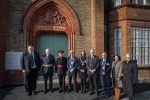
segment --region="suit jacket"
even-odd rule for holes
[[[49,73],[53,73],[53,67],[55,64],[55,60],[53,55],[49,55],[49,59],[48,60],[47,55],[43,55],[41,59],[42,71],[43,73],[47,73],[49,69]],[[54,65],[48,68],[43,65],[50,65],[50,64]]]
[[[102,74],[102,72],[105,72],[105,75],[110,76],[111,64],[112,66],[111,60],[106,58],[105,69],[104,71],[102,63],[103,61],[103,59],[100,60],[100,74]]]
[[[95,54],[94,57],[94,61],[92,63],[92,59],[91,56],[87,57],[86,61],[87,73],[88,74],[92,74],[90,71],[91,70],[93,70],[94,68],[95,72],[93,74],[98,74],[99,62],[99,56],[98,58]]]
[[[22,70],[26,70],[26,73],[29,73],[32,67],[32,62],[33,64],[31,56],[29,52],[24,52],[26,53],[23,53],[20,59],[21,68]],[[34,52],[34,61],[37,69],[40,70],[41,67],[40,58],[39,54],[36,52]]]
[[[77,73],[77,68],[79,64],[78,59],[78,58],[74,56],[74,60],[73,65],[74,73]],[[71,68],[70,70],[71,62],[71,57],[68,57],[67,62],[68,74],[72,73],[70,72]]]

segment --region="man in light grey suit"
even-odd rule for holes
[[[53,71],[53,66],[55,65],[55,61],[54,56],[50,54],[50,50],[48,49],[44,50],[46,51],[46,54],[42,56],[41,61],[42,69],[44,80],[44,94],[46,94],[47,90],[47,79],[49,76],[49,90],[52,94],[52,85]]]
[[[98,95],[99,97],[98,90],[98,75],[99,61],[99,56],[98,58],[95,54],[94,56],[95,52],[95,51],[96,50],[92,49],[91,48],[90,53],[91,54],[88,58],[87,56],[86,63],[87,69],[87,73],[89,77],[90,91],[91,89],[90,95],[94,94],[93,93],[93,78],[95,83],[95,87],[96,95]]]
[[[67,61],[68,75],[69,82],[68,89],[68,94],[71,90],[71,81],[73,76],[74,86],[74,90],[77,94],[76,85],[76,79],[77,71],[77,67],[79,63],[78,62],[78,58],[74,56],[74,51],[70,51],[70,57],[68,57]]]

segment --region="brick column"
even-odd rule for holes
[[[0,44],[1,42],[0,49],[0,87],[4,85],[5,85],[5,70],[4,72],[5,68],[5,6],[6,8],[5,4],[5,0],[1,0],[0,5]]]
[[[92,0],[91,3],[91,13],[92,23],[92,27],[91,31],[92,29],[91,37],[92,43],[91,48],[95,49],[96,53],[96,55],[100,57],[101,59],[101,53],[104,52],[104,0]]]

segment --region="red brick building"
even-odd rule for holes
[[[68,56],[70,50],[74,50],[77,57],[80,57],[81,50],[85,50],[89,56],[89,50],[92,48],[96,50],[96,54],[101,58],[101,53],[105,51],[108,52],[108,58],[113,59],[113,54],[118,54],[122,57],[122,61],[126,59],[125,56],[127,52],[131,52],[134,60],[135,58],[138,62],[139,74],[138,79],[142,81],[146,81],[150,79],[150,23],[149,25],[150,18],[149,14],[150,10],[150,4],[149,0],[79,0],[28,0],[17,0],[13,1],[9,0],[1,0],[0,5],[0,39],[1,43],[0,54],[0,86],[7,84],[18,84],[23,83],[23,72],[19,69],[7,69],[5,64],[6,52],[27,52],[27,45],[32,45],[35,47],[35,51],[39,52],[41,56],[46,48],[50,48],[52,53],[56,58],[58,49],[63,48],[66,52],[65,56]],[[15,72],[15,74],[11,74],[11,70]]]

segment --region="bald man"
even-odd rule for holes
[[[49,92],[52,93],[53,92],[52,89],[52,85],[53,71],[53,66],[55,65],[55,61],[54,56],[50,54],[50,49],[47,49],[45,50],[46,54],[42,56],[41,61],[42,69],[44,80],[44,93],[45,95],[48,91],[47,90],[47,80],[49,76]]]

